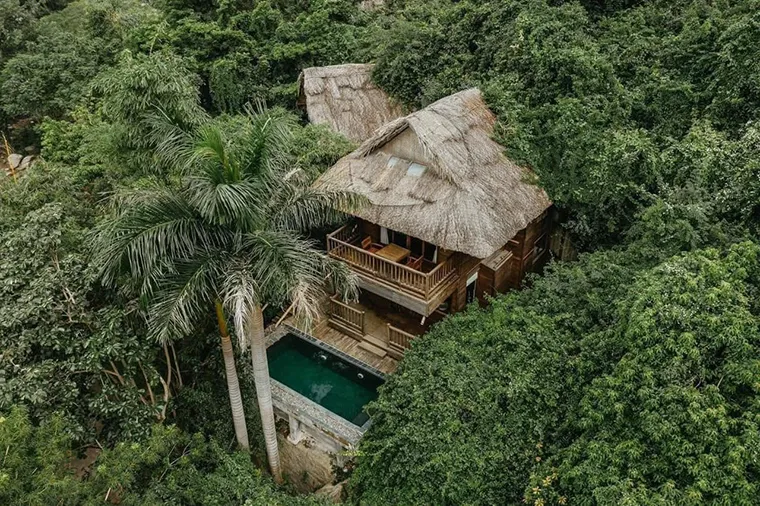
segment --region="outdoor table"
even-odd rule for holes
[[[392,243],[391,243],[376,252],[375,254],[393,262],[400,262],[407,258],[410,254],[410,250],[407,249]]]

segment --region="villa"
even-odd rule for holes
[[[353,213],[349,222],[326,236],[327,254],[347,264],[356,273],[361,293],[359,301],[344,301],[334,296],[326,303],[325,318],[310,329],[296,330],[288,319],[273,333],[270,362],[275,404],[281,417],[289,420],[291,442],[299,442],[305,431],[331,453],[354,446],[370,423],[362,407],[410,347],[415,338],[425,333],[431,324],[475,301],[485,304],[489,296],[520,286],[526,274],[541,267],[547,261],[552,223],[551,203],[545,192],[534,184],[535,174],[507,159],[501,146],[492,139],[496,119],[483,100],[479,89],[469,89],[442,99],[414,113],[393,119],[374,131],[356,150],[340,160],[316,181],[315,187],[358,193],[369,202]],[[315,377],[305,385],[297,386],[293,376],[306,377],[313,363],[333,364],[330,371],[317,364]],[[309,356],[294,375],[287,375],[303,355]]]
[[[399,359],[415,337],[425,332],[430,324],[476,300],[520,286],[524,276],[547,260],[551,202],[543,190],[531,182],[533,174],[506,159],[501,146],[492,140],[495,118],[475,88],[446,97],[419,111],[386,124],[361,145],[320,177],[317,187],[359,193],[370,203],[353,213],[354,219],[327,236],[327,250],[331,256],[347,263],[357,273],[362,294],[360,302],[349,304],[334,298],[330,301],[328,327],[358,342],[358,348],[381,358]],[[387,360],[373,363],[381,369],[393,367]],[[327,334],[324,328],[314,334],[318,339]]]

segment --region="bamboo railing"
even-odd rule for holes
[[[388,341],[391,348],[402,354],[403,352],[411,347],[411,343],[415,336],[393,326],[389,323],[387,324],[388,332]]]
[[[330,299],[329,318],[336,320],[342,325],[356,332],[359,336],[363,336],[365,333],[365,312],[360,310],[355,309],[333,297]]]
[[[327,236],[327,246],[329,254],[346,262],[356,269],[381,279],[388,281],[402,289],[427,300],[455,271],[453,264],[450,259],[437,265],[432,271],[425,273],[411,268],[403,264],[390,261],[350,243],[357,239],[352,231],[347,225]]]

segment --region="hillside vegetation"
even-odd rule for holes
[[[479,86],[499,121],[496,136],[510,158],[534,170],[581,254],[576,262],[553,262],[522,289],[446,319],[415,344],[370,409],[374,424],[358,450],[348,500],[361,505],[622,504],[756,504],[760,495],[760,259],[760,0],[391,0],[372,11],[351,0],[46,0],[0,0],[0,125],[11,149],[40,155],[22,174],[0,175],[0,447],[9,449],[0,461],[0,504],[94,504],[113,492],[125,504],[313,504],[319,499],[289,495],[262,475],[264,453],[249,360],[237,360],[252,457],[237,450],[213,304],[183,332],[161,341],[152,340],[155,271],[139,280],[125,270],[106,287],[93,257],[96,231],[120,212],[118,204],[157,188],[180,189],[187,177],[170,147],[187,132],[223,131],[230,146],[254,109],[266,103],[271,116],[289,127],[281,158],[300,169],[304,186],[353,147],[347,140],[306,122],[295,108],[298,74],[303,67],[374,61],[376,83],[411,110],[468,87]],[[82,477],[69,464],[95,446],[104,451]],[[273,300],[268,317],[282,304]]]

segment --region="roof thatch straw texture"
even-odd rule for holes
[[[446,249],[462,252],[478,258],[486,258],[500,248],[552,204],[543,189],[530,182],[536,177],[531,171],[520,167],[505,157],[503,147],[491,139],[496,118],[484,102],[479,89],[470,89],[442,99],[421,110],[386,124],[356,150],[342,159],[315,182],[318,187],[354,192],[366,196],[370,203],[352,214],[368,221],[418,238]]]
[[[347,64],[334,66],[308,68],[303,70],[299,78],[301,100],[305,105],[310,122],[318,124],[326,124],[355,142],[363,141],[372,135],[377,128],[402,115],[401,108],[390,99],[386,93],[372,83],[371,76],[373,64]]]

